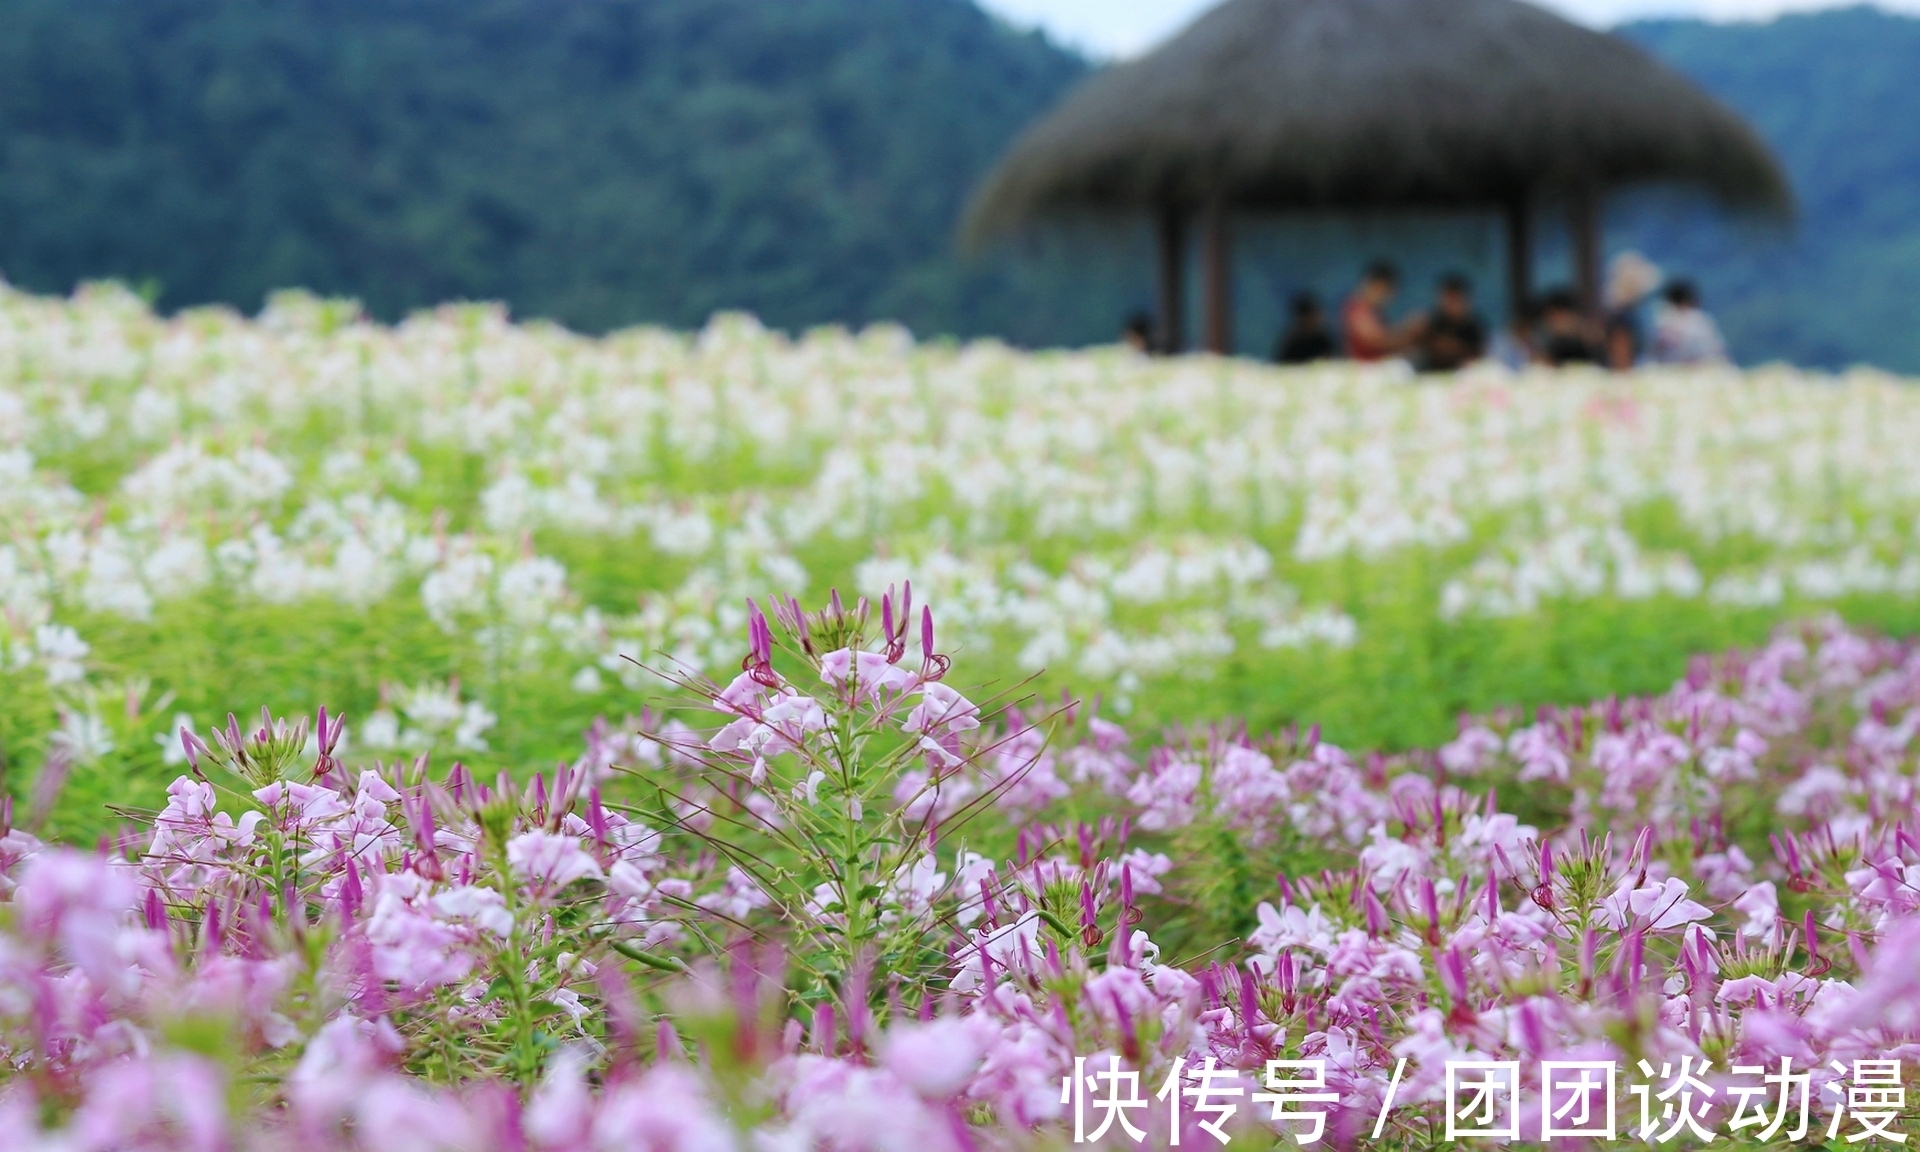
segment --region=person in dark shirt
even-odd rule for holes
[[[1588,324],[1581,315],[1575,299],[1571,292],[1562,289],[1549,293],[1543,301],[1540,352],[1546,362],[1556,367],[1577,363],[1597,363],[1600,354],[1588,334]]]
[[[1299,292],[1291,300],[1291,319],[1276,346],[1274,358],[1280,364],[1303,364],[1331,358],[1336,355],[1336,344],[1326,322],[1324,312],[1318,298],[1312,292]]]
[[[1485,325],[1472,309],[1471,284],[1463,274],[1450,273],[1440,279],[1435,309],[1419,328],[1416,363],[1422,371],[1435,372],[1454,371],[1485,356],[1487,340]]]

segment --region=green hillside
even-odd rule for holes
[[[697,326],[716,308],[747,308],[778,327],[897,318],[922,334],[996,334],[1025,345],[1110,339],[1122,314],[1145,301],[1149,283],[1142,236],[1055,238],[967,263],[951,251],[952,225],[967,192],[1011,137],[1089,71],[1081,57],[951,0],[0,0],[0,273],[22,287],[63,292],[81,278],[122,277],[174,307],[219,300],[249,310],[279,286],[354,296],[384,318],[452,298],[506,299],[516,312],[594,330],[641,321]],[[1700,281],[1742,358],[1836,365],[1862,360],[1919,372],[1920,178],[1920,21],[1856,8],[1751,25],[1645,22],[1622,30],[1743,111],[1782,153],[1805,209],[1793,234],[1752,233],[1720,222],[1699,206],[1642,195],[1614,206],[1611,236]],[[1417,279],[1456,264],[1491,280],[1500,263],[1489,221],[1304,222],[1245,230],[1240,273],[1242,350],[1268,347],[1285,294],[1303,284],[1338,292],[1369,254],[1398,255]],[[1561,261],[1552,234],[1542,237],[1546,280]]]
[[[950,226],[969,187],[1010,136],[1087,71],[1079,57],[995,21],[963,0],[83,0],[0,0],[0,269],[16,284],[64,292],[77,278],[110,275],[153,286],[167,307],[220,300],[252,310],[272,288],[294,285],[357,297],[385,317],[451,298],[506,298],[516,311],[594,330],[646,319],[695,326],[718,308],[747,308],[784,327],[895,316],[931,331],[1004,331],[1029,340],[1087,335],[1022,281],[1050,275],[1045,256],[960,269],[950,256]],[[1122,303],[1106,304],[1102,334]]]
[[[1626,234],[1665,264],[1697,273],[1711,294],[1732,341],[1751,359],[1776,357],[1828,367],[1862,360],[1914,373],[1920,367],[1920,136],[1911,127],[1920,121],[1920,20],[1863,7],[1782,17],[1767,24],[1713,25],[1690,21],[1640,23],[1621,30],[1746,115],[1780,155],[1799,195],[1801,216],[1791,235],[1751,234],[1714,224],[1698,212],[1633,210],[1615,213]]]

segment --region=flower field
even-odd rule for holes
[[[351,307],[288,295],[254,322],[213,310],[161,321],[123,291],[98,287],[67,301],[0,293],[0,750],[14,790],[52,753],[64,765],[53,827],[91,838],[128,781],[163,788],[176,714],[204,728],[230,712],[345,710],[359,751],[455,754],[489,772],[569,758],[597,716],[616,722],[661,686],[640,664],[720,674],[737,665],[746,596],[875,595],[911,576],[977,683],[1081,693],[1136,726],[1237,717],[1264,731],[1298,719],[1353,747],[1408,748],[1446,740],[1462,712],[1661,690],[1691,654],[1764,641],[1774,624],[1828,608],[1897,633],[1919,632],[1920,396],[1887,377],[1817,378],[1788,371],[1466,378],[1442,386],[1336,366],[1287,374],[1245,363],[1140,360],[1114,351],[1028,355],[989,345],[915,347],[901,331],[815,332],[796,342],[724,316],[694,338],[646,329],[594,341],[476,307],[450,308],[390,329],[357,321]]]
[[[1920,649],[1878,636],[1920,632],[1920,393],[1870,373],[1470,374],[1440,383],[1375,371],[915,344],[896,329],[780,336],[725,316],[694,337],[644,330],[593,340],[462,306],[383,329],[340,304],[287,295],[253,321],[213,310],[160,320],[124,291],[95,287],[67,301],[0,293],[0,748],[0,1133],[31,1152],[1006,1148],[1507,1142],[1542,1138],[1806,1144],[1897,1130],[1920,1029],[1913,735],[1920,730]]]

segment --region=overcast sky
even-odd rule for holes
[[[1173,32],[1216,0],[982,0],[983,5],[1022,26],[1042,26],[1061,41],[1100,56],[1123,56],[1139,52]],[[1765,19],[1785,10],[1832,6],[1831,0],[1584,0],[1543,0],[1545,5],[1598,28],[1645,15],[1695,15],[1717,20]],[[1920,12],[1920,0],[1882,0],[1883,7]]]

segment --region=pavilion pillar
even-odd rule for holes
[[[1600,276],[1601,248],[1600,198],[1596,189],[1590,185],[1573,190],[1568,207],[1568,219],[1574,268],[1575,287],[1581,312],[1590,317],[1598,317],[1602,306]]]
[[[1531,206],[1523,193],[1516,196],[1504,206],[1508,298],[1510,320],[1518,325],[1524,318],[1527,306],[1532,296],[1532,259]]]
[[[1186,243],[1187,221],[1180,207],[1169,204],[1159,208],[1155,221],[1158,270],[1156,289],[1155,350],[1163,354],[1175,354],[1184,350],[1184,322]]]
[[[1208,352],[1223,356],[1233,354],[1232,309],[1233,302],[1231,238],[1227,207],[1220,199],[1209,201],[1203,214],[1201,243],[1202,273],[1203,347]]]

